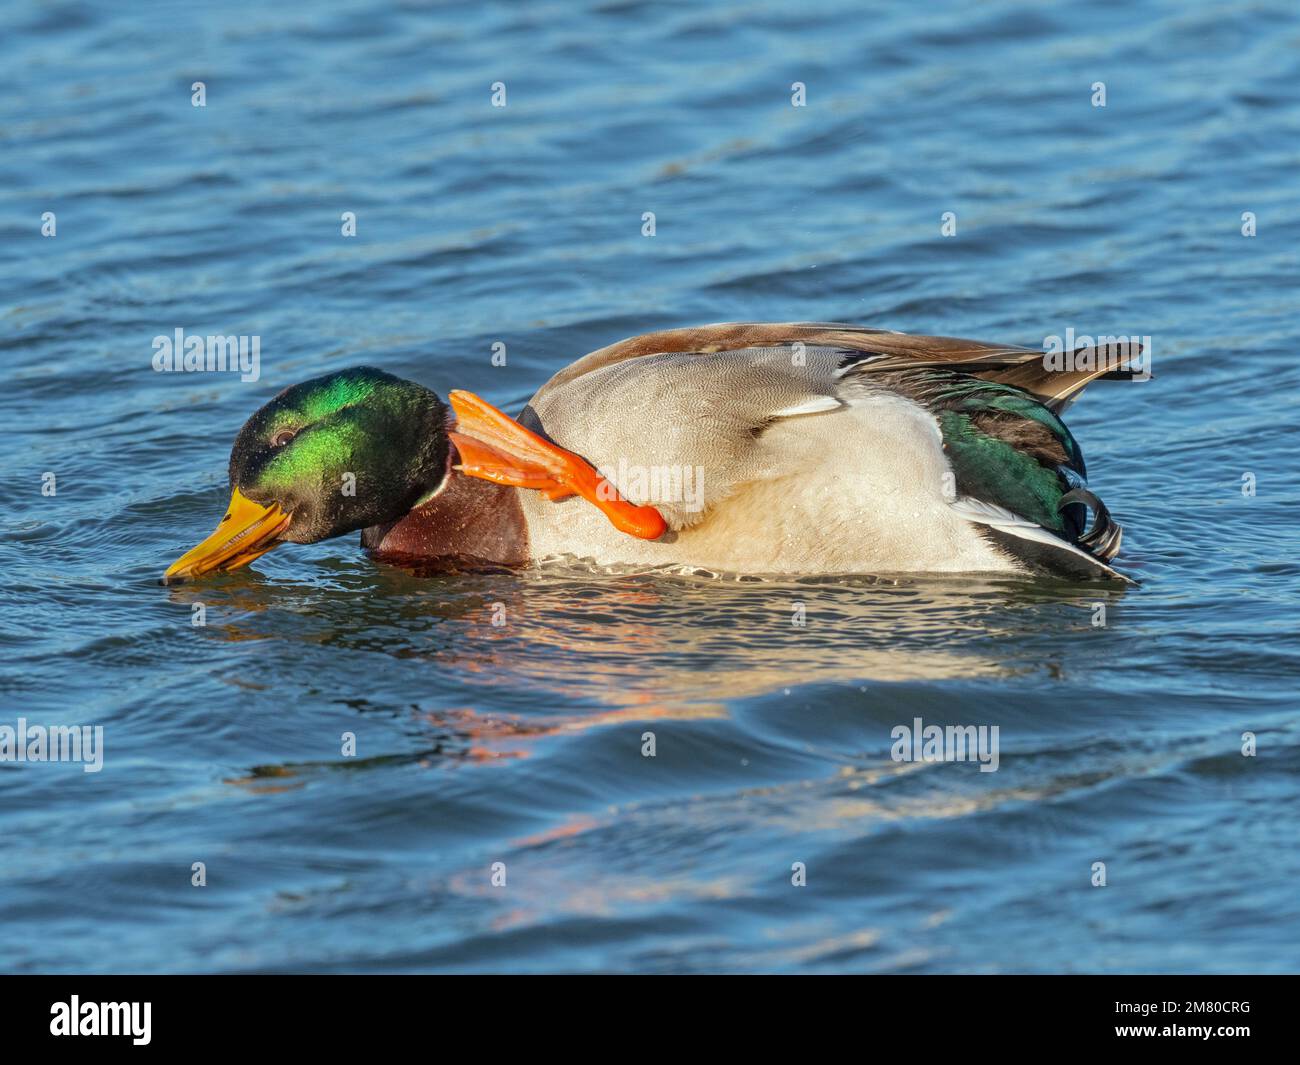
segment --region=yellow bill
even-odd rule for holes
[[[210,536],[175,561],[164,574],[161,582],[166,585],[196,579],[210,572],[235,570],[251,562],[276,546],[278,536],[290,523],[291,515],[282,511],[278,504],[263,505],[247,499],[235,488],[227,513]]]

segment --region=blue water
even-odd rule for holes
[[[0,9],[0,416],[4,437],[0,722],[103,726],[104,767],[0,763],[0,969],[23,971],[1276,971],[1300,969],[1300,610],[1295,443],[1300,21],[1292,3],[651,4],[409,5],[364,1],[316,5],[11,3]],[[564,569],[420,578],[365,558],[354,537],[272,553],[245,572],[169,589],[156,578],[223,513],[227,449],[243,419],[284,385],[352,364],[374,364],[440,389],[469,388],[514,411],[559,366],[617,338],[667,326],[733,320],[836,320],[1034,345],[1065,331],[1150,335],[1154,381],[1095,385],[1069,415],[1098,492],[1128,530],[1120,566],[1143,581],[1136,589],[975,578],[758,583]],[[151,338],[176,330],[261,336],[260,379],[153,371]],[[890,729],[914,720],[1000,727],[1000,767],[892,761]]]

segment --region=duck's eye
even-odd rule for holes
[[[277,432],[270,442],[273,447],[280,447],[285,445],[293,439],[296,434],[294,430],[287,429]]]

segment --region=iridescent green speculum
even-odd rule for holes
[[[938,422],[955,472],[962,490],[983,498],[996,498],[1016,512],[1032,519],[1046,528],[1061,532],[1065,526],[1058,504],[1067,487],[1059,473],[1044,467],[1034,458],[1004,441],[979,431],[965,413],[945,412],[938,416]]]

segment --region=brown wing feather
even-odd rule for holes
[[[1046,369],[1041,351],[1017,346],[992,344],[963,338],[915,335],[841,323],[720,323],[659,331],[631,337],[592,352],[556,373],[540,392],[605,366],[641,356],[673,352],[709,353],[755,347],[769,347],[800,342],[813,346],[828,346],[884,356],[858,368],[862,372],[938,367],[961,368],[973,375],[1024,389],[1055,408],[1062,407],[1092,380],[1116,368],[1112,365],[1105,369],[1063,372]]]
[[[985,375],[998,382],[1020,388],[1033,394],[1043,403],[1058,414],[1074,400],[1091,381],[1112,375],[1120,380],[1132,376],[1127,372],[1132,360],[1136,359],[1143,351],[1142,345],[1137,343],[1120,343],[1103,347],[1082,346],[1074,351],[1072,365],[1087,367],[1080,369],[1048,369],[1042,356],[996,375]]]

